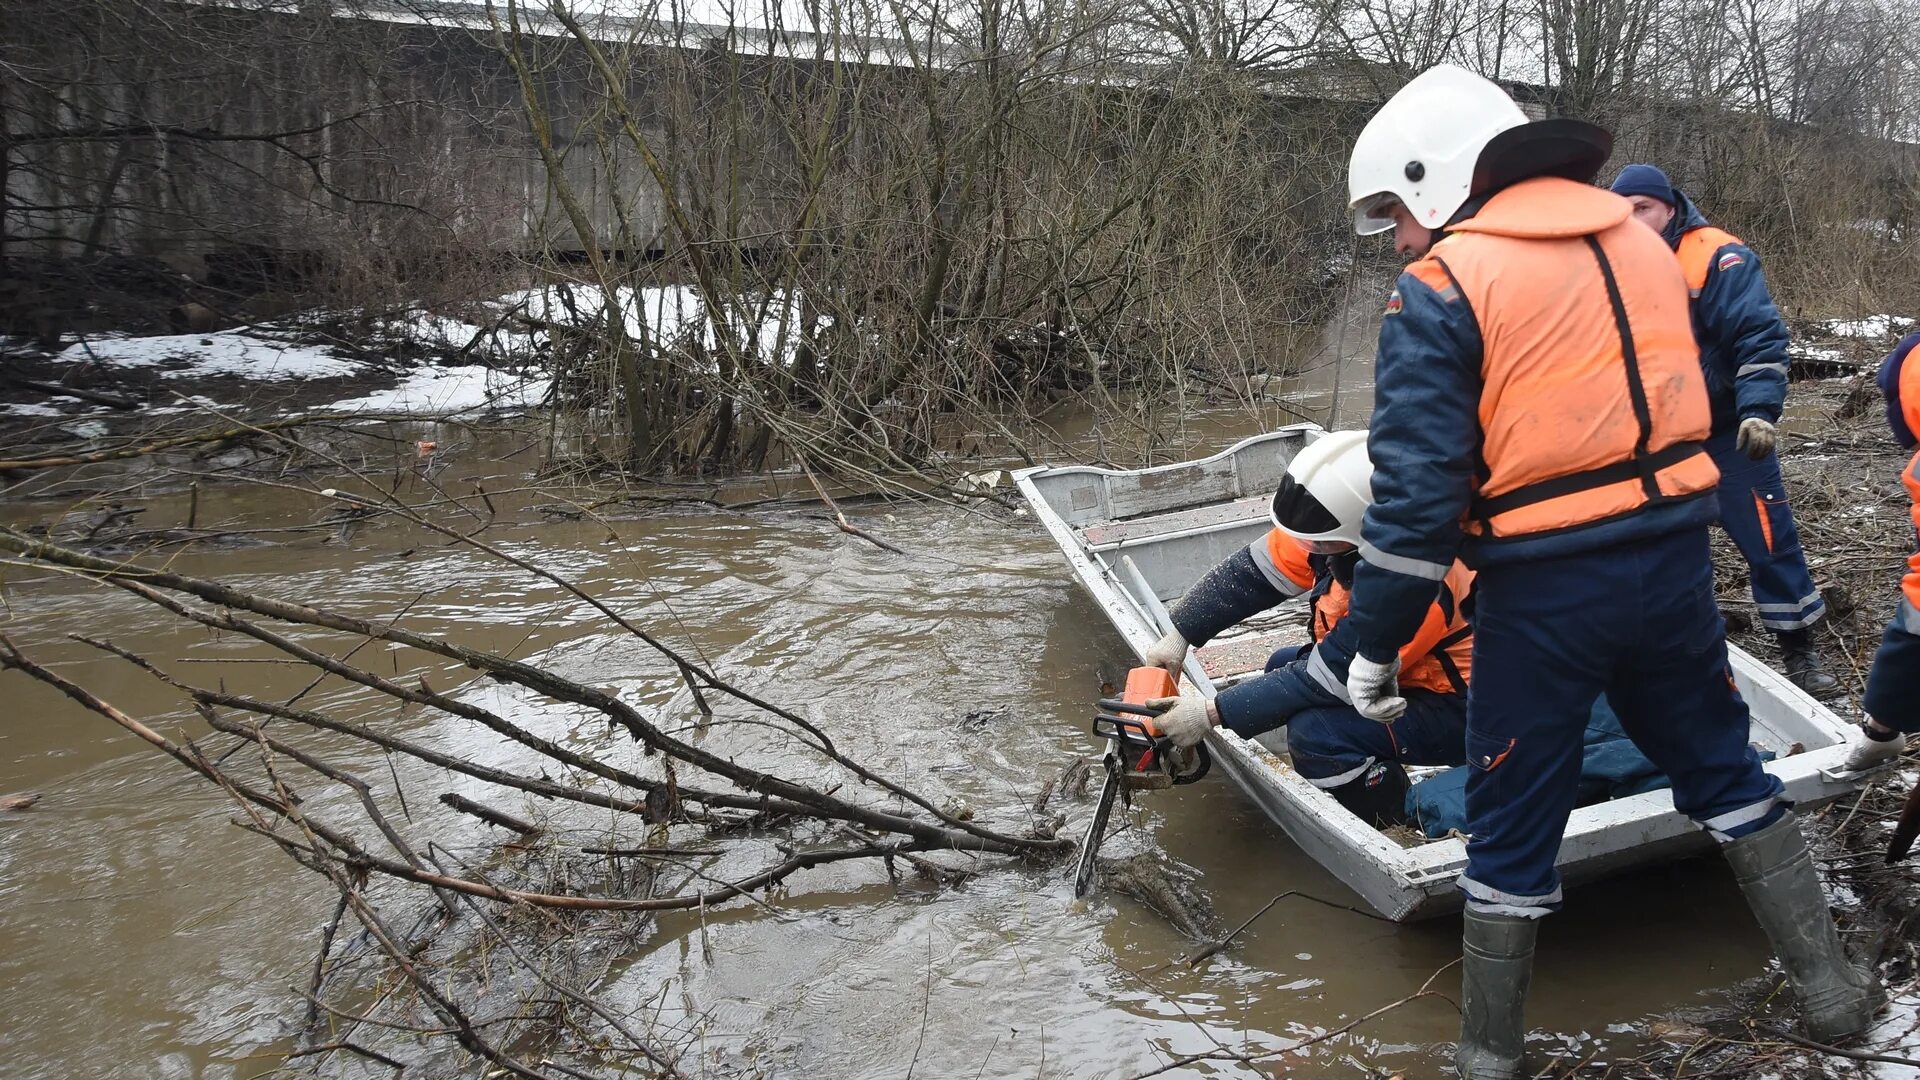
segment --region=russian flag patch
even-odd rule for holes
[[[1717,269],[1722,272],[1727,271],[1744,263],[1744,258],[1739,252],[1729,251],[1722,254],[1717,261]]]
[[[1386,304],[1385,314],[1391,316],[1399,313],[1403,307],[1403,301],[1400,292],[1396,289],[1391,292]]]

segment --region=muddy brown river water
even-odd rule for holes
[[[876,866],[803,873],[766,906],[732,903],[698,918],[666,916],[610,972],[603,990],[699,1035],[700,1074],[817,1077],[1130,1076],[1213,1046],[1281,1048],[1408,995],[1457,954],[1457,920],[1399,927],[1297,899],[1282,901],[1212,963],[1139,976],[1187,947],[1160,916],[1109,890],[1083,911],[1070,903],[1069,869],[995,868],[954,890],[897,889]],[[1127,664],[1123,646],[1031,521],[934,504],[859,505],[856,520],[913,555],[889,555],[794,510],[665,513],[603,527],[573,522],[498,526],[493,542],[562,570],[748,688],[807,713],[855,756],[909,784],[1013,826],[1045,778],[1098,747],[1085,730],[1101,679]],[[0,675],[0,793],[42,792],[33,810],[0,815],[0,1077],[258,1077],[280,1066],[319,932],[333,904],[330,886],[227,822],[233,809],[220,794],[101,720],[11,671]],[[386,524],[339,542],[312,534],[269,546],[171,551],[175,567],[260,591],[405,621],[610,686],[644,709],[681,710],[670,670],[569,598],[491,559]],[[1606,1059],[1639,1046],[1651,1014],[1720,1001],[1725,990],[1764,972],[1766,947],[1720,862],[1695,859],[1579,889],[1544,929],[1529,1018],[1540,1046]],[[222,678],[285,698],[308,682],[306,669],[263,662],[264,650],[173,621],[158,610],[72,579],[7,568],[0,626],[35,657],[164,730],[203,731],[172,695],[125,664],[62,638],[73,631],[103,635],[207,683]],[[1143,799],[1134,819],[1160,848],[1192,869],[1228,928],[1287,890],[1358,903],[1222,778]],[[1216,1061],[1187,1075],[1441,1075],[1458,1017],[1446,1001],[1426,998],[1310,1050],[1254,1068]],[[311,495],[239,485],[202,488],[196,512],[203,523],[306,524],[317,510]],[[397,728],[490,761],[512,757],[491,739],[400,715]],[[457,475],[509,488],[526,475],[526,462],[491,460],[478,443],[457,457]],[[623,754],[603,729],[552,716],[529,721],[578,748]],[[312,700],[342,714],[379,707],[359,690],[330,682]],[[1196,441],[1215,446],[1255,429],[1242,413],[1202,423]],[[142,499],[148,528],[185,520],[185,494]],[[424,796],[472,786],[420,770],[406,777]],[[0,504],[8,522],[45,521],[53,502]],[[1299,400],[1324,410],[1323,383]],[[1074,827],[1090,806],[1066,803]]]

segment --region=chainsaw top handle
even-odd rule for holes
[[[1211,755],[1204,743],[1194,745],[1190,768],[1178,770],[1177,761],[1181,756],[1150,720],[1166,710],[1108,698],[1099,702],[1104,711],[1096,715],[1091,729],[1094,735],[1113,740],[1125,771],[1140,773],[1158,769],[1166,773],[1176,786],[1193,783],[1205,777],[1211,769]]]

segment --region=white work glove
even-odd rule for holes
[[[1361,715],[1378,722],[1389,723],[1401,716],[1407,710],[1407,700],[1398,693],[1397,677],[1400,667],[1400,660],[1397,653],[1389,663],[1377,663],[1357,654],[1351,660],[1346,684],[1351,703]]]
[[[1174,676],[1176,680],[1180,677],[1189,645],[1179,630],[1172,630],[1150,647],[1144,655],[1144,661],[1147,666],[1162,668]]]
[[[1906,739],[1899,734],[1883,741],[1872,739],[1863,731],[1858,739],[1854,741],[1844,762],[1835,772],[1840,778],[1850,778],[1870,772],[1892,763],[1899,758],[1906,748]]]
[[[1153,725],[1178,748],[1189,748],[1201,742],[1209,730],[1218,725],[1218,716],[1212,702],[1197,694],[1187,694],[1176,697],[1155,698],[1145,703],[1150,707],[1167,709],[1164,713],[1153,719]]]
[[[1736,436],[1736,450],[1744,453],[1750,460],[1761,460],[1774,451],[1776,440],[1775,425],[1760,417],[1751,417],[1741,421]]]

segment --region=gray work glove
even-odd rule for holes
[[[1201,742],[1209,730],[1219,724],[1218,715],[1212,702],[1197,694],[1186,694],[1178,697],[1155,698],[1145,703],[1150,707],[1166,709],[1152,721],[1163,736],[1179,748],[1189,748]]]
[[[1400,657],[1396,654],[1389,663],[1377,663],[1357,654],[1352,658],[1346,683],[1351,704],[1363,716],[1382,723],[1389,723],[1403,715],[1407,708],[1407,700],[1398,694],[1397,675],[1400,669]]]
[[[1776,429],[1773,423],[1758,417],[1750,417],[1741,421],[1736,434],[1736,449],[1752,460],[1761,460],[1774,451],[1776,440]]]
[[[1174,676],[1177,681],[1181,675],[1189,644],[1178,630],[1172,630],[1150,647],[1144,655],[1144,661],[1147,666],[1162,668]]]

